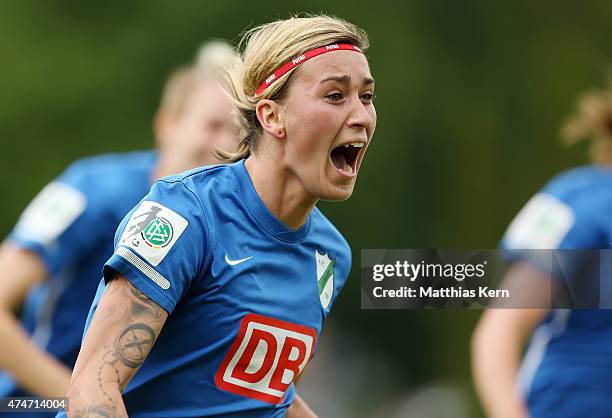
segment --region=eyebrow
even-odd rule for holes
[[[344,75],[342,76],[331,76],[326,78],[321,81],[321,83],[332,81],[338,82],[344,84],[349,84],[352,78],[348,75]],[[365,77],[363,80],[363,84],[370,85],[374,84],[375,82],[374,78],[369,77]]]

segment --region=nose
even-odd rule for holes
[[[367,105],[362,102],[359,96],[355,96],[351,103],[351,107],[349,117],[347,121],[350,128],[364,129],[369,132],[370,132],[374,125],[376,116],[375,112],[369,112],[366,106],[372,106],[371,104]]]

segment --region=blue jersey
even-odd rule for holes
[[[17,246],[34,251],[43,261],[49,273],[48,280],[34,287],[28,294],[22,312],[22,324],[31,335],[34,342],[68,367],[73,368],[79,350],[86,317],[102,273],[102,267],[113,252],[113,238],[115,230],[125,215],[150,190],[152,170],[157,159],[155,152],[136,152],[124,154],[98,156],[80,160],[72,164],[62,175],[45,187],[26,209],[9,237],[10,241]],[[32,396],[20,388],[8,374],[0,372],[0,396]],[[18,413],[18,417],[25,418],[24,413]]]
[[[231,165],[202,168],[158,181],[141,203],[122,223],[116,235],[115,253],[105,266],[105,278],[109,278],[112,271],[118,272],[170,314],[147,359],[126,388],[123,398],[130,417],[283,417],[294,398],[293,382],[314,354],[321,328],[349,273],[351,260],[350,248],[342,236],[317,208],[312,211],[305,224],[297,230],[289,229],[268,210],[257,193],[242,161]],[[93,310],[102,292],[98,292]]]
[[[535,331],[521,369],[519,380],[532,418],[566,418],[585,417],[602,418],[610,416],[610,400],[612,396],[612,310],[554,310]],[[612,169],[599,166],[588,166],[566,172],[554,179],[529,201],[510,226],[502,242],[502,246],[507,249],[544,248],[549,249],[611,249],[612,237]]]

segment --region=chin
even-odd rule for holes
[[[350,198],[353,193],[354,188],[354,184],[346,186],[335,186],[329,189],[324,191],[319,198],[320,200],[334,202],[339,202],[344,201]]]

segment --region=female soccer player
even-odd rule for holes
[[[276,21],[254,29],[246,36],[243,67],[227,76],[233,83],[232,95],[239,105],[243,140],[234,164],[198,169],[157,182],[142,202],[122,223],[116,235],[116,251],[105,267],[106,288],[94,302],[97,307],[85,338],[70,385],[70,417],[88,416],[175,417],[233,416],[250,417],[315,416],[296,395],[293,383],[313,354],[322,325],[349,274],[351,253],[346,241],[315,206],[319,199],[339,201],[349,198],[376,124],[376,114],[372,100],[374,84],[364,52],[369,44],[365,32],[352,24],[333,17],[317,16]]]
[[[233,105],[219,86],[218,68],[233,65],[240,60],[232,46],[216,41],[204,45],[196,62],[173,72],[166,85],[155,121],[155,133],[160,150],[99,156],[83,159],[74,163],[58,178],[47,186],[28,207],[14,230],[0,249],[0,397],[47,396],[65,396],[81,342],[86,318],[98,285],[102,266],[113,253],[112,241],[115,230],[123,218],[149,191],[154,179],[181,172],[186,169],[219,162],[213,153],[215,148],[235,149],[238,142],[237,131],[231,115]],[[28,413],[16,413],[21,417],[53,416],[33,410]],[[19,309],[22,313],[20,322],[12,313]]]
[[[601,310],[493,309],[484,312],[473,338],[473,355],[475,379],[485,409],[492,418],[583,418],[610,418],[610,398],[612,394],[612,311]],[[511,224],[502,242],[503,247],[511,250],[532,249],[611,249],[612,236],[612,89],[585,95],[580,103],[580,112],[566,127],[564,136],[573,141],[587,137],[592,137],[592,158],[596,164],[571,170],[556,177],[539,193],[534,196]],[[525,282],[527,287],[548,281],[549,275],[526,259],[519,258],[509,271],[508,276]],[[519,364],[524,340],[533,333],[531,343],[519,373]],[[589,286],[588,277],[581,276],[581,287]]]

